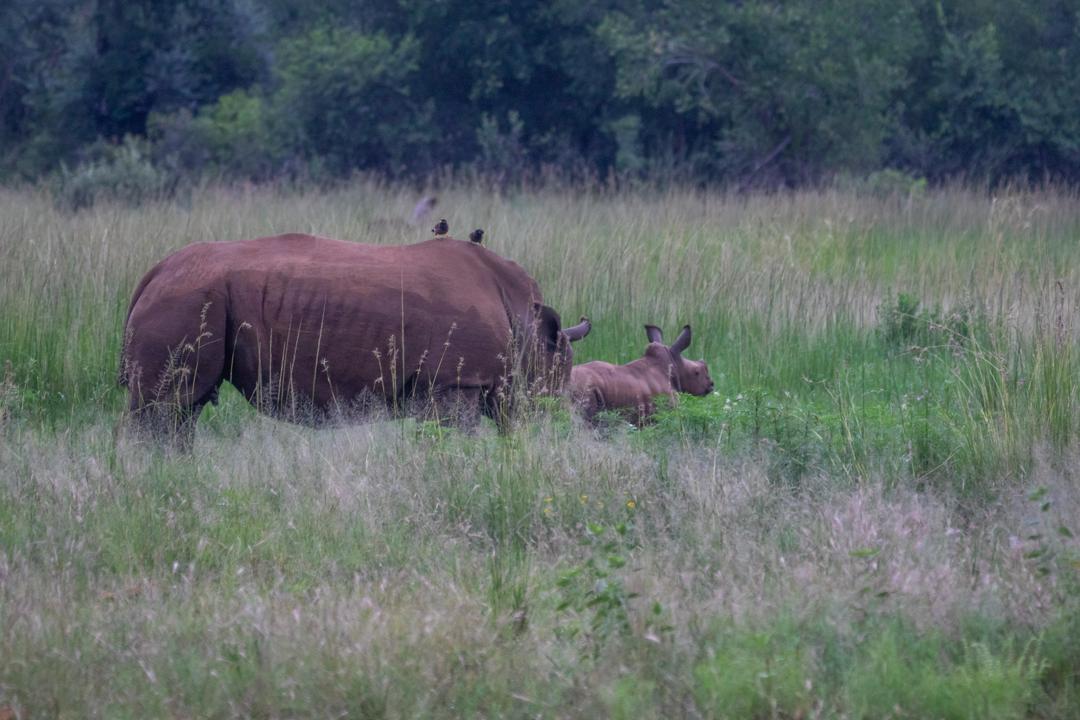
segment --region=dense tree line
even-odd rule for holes
[[[914,177],[1080,181],[1080,3],[1075,0],[763,0],[603,0],[587,3],[576,0],[364,0],[6,0],[0,8],[0,179],[31,179],[122,162],[144,169],[150,179],[215,176],[257,180],[288,176],[330,178],[368,170],[392,176],[420,176],[450,168],[509,178],[556,168],[560,174],[631,177],[661,174],[741,185],[792,185],[888,170]]]

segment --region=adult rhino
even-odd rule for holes
[[[119,381],[129,389],[129,410],[138,427],[189,443],[201,408],[217,399],[218,387],[227,380],[262,412],[296,422],[317,423],[367,402],[398,409],[420,400],[502,418],[515,384],[531,392],[559,393],[573,363],[570,343],[589,333],[588,321],[564,330],[557,312],[543,304],[539,286],[520,266],[475,243],[441,240],[398,246],[368,245],[298,234],[250,240],[192,244],[169,256],[147,273],[135,290],[127,315]]]
[[[615,365],[599,360],[572,367],[570,389],[574,403],[588,420],[593,420],[599,412],[607,410],[617,411],[630,422],[642,425],[656,412],[655,397],[668,396],[674,401],[680,391],[700,396],[708,394],[714,387],[705,362],[686,359],[681,355],[690,345],[692,338],[690,325],[686,325],[670,346],[664,344],[662,331],[654,325],[644,325],[649,342],[642,358],[623,365]]]

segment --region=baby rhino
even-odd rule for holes
[[[601,361],[590,362],[572,367],[570,387],[574,402],[588,420],[592,420],[599,411],[616,410],[629,421],[639,425],[648,420],[655,412],[654,398],[663,394],[675,400],[679,391],[701,396],[711,392],[714,386],[704,361],[693,361],[682,357],[682,352],[691,344],[691,328],[687,324],[670,347],[664,344],[661,329],[647,324],[645,328],[649,343],[643,357],[624,365],[615,365]]]

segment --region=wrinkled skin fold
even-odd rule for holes
[[[508,410],[514,386],[532,393],[560,393],[572,363],[571,341],[587,334],[587,327],[562,328],[558,313],[543,304],[539,286],[521,267],[474,243],[440,240],[400,246],[365,245],[305,235],[292,234],[254,240],[192,244],[165,258],[146,275],[136,289],[127,315],[119,381],[129,389],[129,410],[136,426],[158,435],[189,440],[201,408],[216,401],[220,383],[228,381],[262,412],[298,423],[315,424],[377,406],[394,410],[448,403],[465,412],[497,417]]]

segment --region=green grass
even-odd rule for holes
[[[484,227],[486,243],[532,272],[564,319],[589,314],[594,332],[576,348],[577,360],[629,361],[645,347],[643,323],[695,327],[690,356],[708,360],[717,394],[682,400],[640,431],[612,419],[592,429],[555,401],[533,409],[509,436],[484,423],[475,434],[403,418],[317,431],[267,420],[229,388],[203,416],[191,456],[161,454],[122,433],[123,396],[115,381],[123,315],[138,277],[168,252],[196,240],[245,238],[294,229],[367,242],[412,242],[428,233],[401,223],[417,198],[407,189],[359,182],[319,193],[208,187],[181,201],[59,212],[37,191],[0,191],[0,638],[0,705],[31,717],[793,717],[1072,718],[1080,707],[1080,526],[1077,307],[1080,302],[1080,206],[1069,192],[983,194],[950,188],[909,199],[875,199],[827,191],[768,196],[725,196],[677,189],[652,195],[551,189],[506,196],[467,187],[438,193],[454,231]]]

